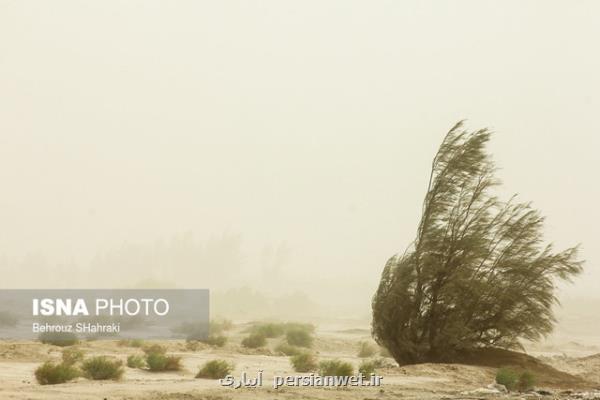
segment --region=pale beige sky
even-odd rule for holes
[[[0,254],[9,264],[32,253],[41,254],[50,262],[86,266],[97,253],[121,246],[122,242],[149,242],[190,231],[201,240],[225,233],[241,234],[245,254],[242,282],[251,275],[262,247],[284,243],[291,254],[283,269],[295,286],[312,293],[327,287],[345,293],[372,293],[386,258],[407,245],[414,236],[432,156],[446,131],[459,119],[468,118],[470,128],[489,127],[497,132],[489,147],[501,169],[505,194],[520,193],[523,200],[531,200],[548,218],[548,238],[565,247],[581,242],[588,273],[565,293],[590,295],[600,292],[599,252],[600,194],[597,183],[599,134],[600,54],[598,50],[600,2],[590,1],[116,1],[0,1]]]

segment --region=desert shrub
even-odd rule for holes
[[[294,346],[305,347],[312,347],[313,338],[311,334],[308,330],[300,328],[293,328],[288,330],[286,334],[286,339],[289,344]]]
[[[353,367],[350,363],[339,360],[327,360],[319,363],[319,375],[324,376],[353,376]]]
[[[83,350],[75,348],[67,348],[62,351],[62,359],[64,364],[69,365],[73,365],[81,361],[83,361],[84,355],[85,354]]]
[[[519,375],[516,371],[511,368],[503,367],[498,370],[496,374],[496,383],[503,385],[509,390],[513,390],[516,389],[519,379]]]
[[[375,369],[377,368],[376,362],[374,361],[370,361],[364,360],[366,361],[362,361],[360,365],[358,370],[363,376],[367,376],[368,377],[375,373]]]
[[[199,350],[201,348],[200,343],[199,341],[195,340],[186,340],[186,344],[185,346],[186,350],[194,352]]]
[[[127,359],[127,366],[130,368],[138,369],[142,369],[146,367],[146,362],[143,356],[139,355],[129,355]]]
[[[170,371],[176,371],[181,370],[181,357],[174,356],[170,356],[160,353],[151,353],[146,356],[146,363],[149,370],[153,372]]]
[[[283,354],[287,356],[293,356],[301,353],[302,351],[299,347],[290,345],[286,342],[281,342],[275,349],[276,352]]]
[[[264,323],[253,326],[251,330],[251,333],[262,335],[266,338],[275,338],[281,336],[285,333],[286,329],[284,324],[278,323]]]
[[[304,352],[290,357],[290,361],[293,367],[296,372],[308,372],[315,371],[318,367],[317,361],[315,356],[308,352]]]
[[[226,344],[227,340],[227,337],[223,335],[209,335],[205,340],[201,340],[201,342],[205,343],[211,346],[218,347],[222,347]]]
[[[120,346],[127,347],[142,348],[144,345],[144,341],[140,339],[123,339],[118,341],[118,345]]]
[[[212,360],[205,363],[200,369],[195,378],[216,379],[222,379],[231,374],[234,368],[234,365],[224,360]]]
[[[47,344],[64,347],[70,346],[74,345],[78,343],[78,338],[74,333],[64,332],[43,332],[38,336],[38,340],[42,343]]]
[[[85,377],[94,380],[118,380],[124,372],[122,365],[122,361],[104,356],[97,356],[84,361],[81,368]]]
[[[517,386],[518,390],[523,392],[526,391],[533,389],[534,386],[536,382],[536,380],[535,375],[531,372],[529,371],[525,371],[521,373]]]
[[[142,348],[142,350],[146,355],[153,354],[166,354],[167,349],[163,346],[156,344],[152,344],[154,345],[147,345]]]
[[[261,334],[255,333],[253,333],[248,336],[242,340],[241,344],[245,347],[250,348],[257,348],[262,347],[266,345],[266,337]]]
[[[65,383],[78,377],[80,373],[78,369],[71,365],[63,363],[58,364],[48,361],[43,364],[36,369],[34,374],[37,381],[40,385],[48,385]]]
[[[14,327],[16,326],[18,322],[18,318],[13,314],[7,311],[0,311],[0,327]]]
[[[368,342],[364,341],[359,343],[358,357],[363,358],[367,358],[372,357],[376,354],[377,350],[376,346]]]
[[[230,320],[226,319],[216,319],[210,321],[209,330],[209,334],[214,335],[218,335],[230,330],[233,328],[233,324]]]
[[[301,330],[305,331],[310,334],[314,333],[316,328],[314,325],[307,323],[292,322],[288,322],[284,324],[283,323],[285,331],[287,332],[291,330]]]

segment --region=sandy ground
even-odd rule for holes
[[[488,394],[476,391],[494,382],[496,368],[453,364],[426,364],[398,367],[389,359],[390,366],[377,371],[383,378],[382,385],[377,387],[311,388],[271,388],[274,375],[298,375],[291,367],[287,357],[276,354],[273,350],[280,339],[270,339],[268,348],[256,350],[245,349],[239,345],[245,328],[239,325],[229,336],[228,344],[222,348],[211,348],[207,346],[192,352],[187,349],[184,342],[161,342],[169,347],[169,353],[182,357],[184,370],[173,373],[156,373],[128,368],[120,381],[92,381],[81,378],[66,384],[42,386],[35,381],[34,371],[43,361],[61,358],[61,348],[33,342],[0,342],[0,399],[73,400],[123,400],[260,399],[390,399],[497,398],[498,394]],[[357,368],[361,361],[356,355],[358,342],[371,339],[367,328],[343,329],[328,327],[317,330],[314,348],[320,359],[338,358],[350,362]],[[537,351],[544,362],[556,368],[600,385],[600,355],[582,354],[579,345],[570,350],[567,346],[562,349],[548,348],[531,350],[532,354]],[[220,386],[218,381],[194,378],[199,366],[206,361],[217,358],[232,361],[236,366],[234,374],[237,378],[245,371],[251,378],[263,369],[263,386],[259,388],[244,388],[236,389]],[[116,357],[125,361],[128,355],[142,353],[139,349],[120,346],[114,341],[82,342],[79,347],[86,352],[86,356],[107,355]],[[588,388],[548,388],[552,395],[546,398],[600,398],[600,391],[597,396]],[[517,398],[541,398],[539,394],[501,395]],[[587,353],[594,353],[594,348],[588,348]]]

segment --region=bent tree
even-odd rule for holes
[[[555,321],[551,307],[557,302],[554,292],[557,279],[568,280],[582,271],[582,262],[577,260],[577,246],[557,253],[550,245],[543,245],[542,236],[543,217],[527,203],[515,202],[515,196],[505,203],[491,193],[499,183],[494,177],[494,165],[484,148],[491,134],[485,129],[467,133],[459,122],[447,134],[433,160],[429,183],[415,240],[403,254],[394,255],[385,265],[379,286],[372,303],[373,316],[372,333],[377,342],[386,348],[400,365],[428,361],[452,361],[463,352],[483,347],[516,347],[519,339],[536,340],[551,331]]]

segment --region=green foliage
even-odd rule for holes
[[[496,374],[496,383],[503,385],[509,390],[515,390],[519,381],[519,375],[516,371],[511,368],[503,367],[498,370]]]
[[[62,332],[43,332],[38,336],[38,340],[42,343],[47,344],[63,347],[71,346],[76,344],[79,342],[77,337],[74,333]]]
[[[528,204],[515,202],[514,197],[506,203],[491,194],[499,182],[493,177],[495,168],[484,148],[491,134],[485,129],[470,133],[461,129],[460,122],[448,133],[435,156],[415,240],[403,254],[392,257],[385,266],[378,289],[373,299],[373,333],[377,342],[388,349],[399,364],[433,361],[452,361],[466,351],[481,347],[518,347],[518,339],[535,340],[550,332],[554,323],[552,308],[556,301],[554,290],[557,279],[568,280],[582,270],[576,247],[557,253],[550,246],[542,246],[543,217]]]
[[[530,390],[535,386],[536,380],[535,376],[532,372],[528,371],[525,371],[521,373],[517,387],[519,391],[524,392]]]
[[[293,346],[306,347],[311,347],[313,342],[313,338],[309,330],[297,327],[295,327],[288,330],[286,334],[286,339],[288,343]]]
[[[167,349],[163,346],[157,344],[153,344],[151,345],[147,345],[142,348],[143,352],[147,355],[152,354],[166,354]]]
[[[34,374],[37,381],[40,385],[49,385],[65,383],[78,377],[80,373],[78,369],[69,364],[61,363],[57,364],[49,361],[46,362],[36,369]]]
[[[372,344],[364,341],[359,343],[358,357],[363,358],[367,358],[375,356],[375,355],[377,351],[377,347]]]
[[[359,366],[359,373],[360,373],[364,376],[368,377],[375,373],[376,365],[375,361],[371,361],[363,360]]]
[[[153,372],[172,371],[178,371],[182,369],[181,362],[181,357],[173,356],[168,355],[159,353],[151,353],[146,356],[146,363],[149,370]]]
[[[531,389],[534,387],[536,380],[534,375],[531,371],[525,370],[520,373],[517,371],[509,367],[504,367],[499,369],[498,370],[496,376],[496,382],[505,386],[509,391],[518,390],[523,392]]]
[[[104,356],[97,356],[84,361],[81,368],[85,377],[94,380],[116,380],[120,379],[124,372],[121,361]]]
[[[199,372],[197,373],[196,378],[213,379],[222,379],[231,374],[234,368],[234,365],[224,360],[212,360],[207,362],[201,366]]]
[[[207,339],[203,340],[200,341],[211,346],[218,347],[223,347],[227,342],[227,337],[223,335],[209,335]]]
[[[138,369],[142,369],[147,367],[146,362],[143,356],[139,355],[129,355],[127,359],[127,365],[129,368]]]
[[[64,364],[69,365],[73,365],[79,362],[83,361],[84,357],[85,354],[83,350],[75,348],[67,348],[62,351],[62,359]]]
[[[243,347],[250,348],[257,348],[262,347],[266,345],[266,338],[263,334],[253,333],[243,339],[241,343]]]
[[[353,376],[353,367],[350,363],[339,360],[328,360],[319,362],[319,375],[324,376]]]
[[[309,372],[317,370],[318,366],[316,357],[310,353],[306,352],[302,352],[289,358],[293,367],[296,372]]]
[[[264,323],[253,326],[251,330],[252,333],[264,336],[266,338],[275,338],[283,335],[286,329],[284,324],[278,323]]]
[[[275,349],[276,352],[283,354],[287,356],[293,356],[301,353],[302,349],[296,346],[291,345],[286,342],[280,342]]]

